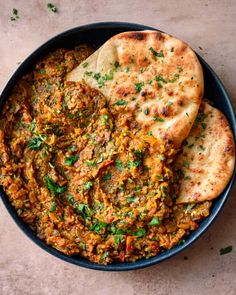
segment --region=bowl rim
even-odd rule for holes
[[[204,226],[194,231],[191,236],[188,236],[184,244],[176,246],[173,248],[160,253],[153,257],[147,259],[143,259],[133,262],[113,263],[109,265],[102,265],[91,262],[83,258],[76,256],[68,256],[46,244],[45,242],[39,239],[36,235],[20,218],[11,204],[8,198],[1,188],[0,195],[7,210],[17,225],[34,243],[47,252],[67,262],[83,267],[96,270],[109,271],[125,271],[139,269],[157,264],[174,256],[191,246],[192,244],[202,236],[215,220],[219,214],[228,198],[231,189],[236,175],[236,168],[235,168],[231,179],[224,191],[221,195],[221,199],[217,207],[205,220]],[[123,22],[96,22],[72,28],[54,36],[40,46],[29,55],[20,65],[15,71],[4,87],[0,96],[2,102],[2,98],[7,97],[11,89],[27,67],[28,63],[32,61],[38,53],[48,47],[52,46],[54,42],[76,32],[85,31],[93,29],[118,29],[135,31],[133,30],[152,30],[161,31],[153,27],[135,23]],[[228,111],[227,115],[233,124],[230,125],[235,139],[236,135],[236,121],[232,105],[230,98],[217,74],[213,70],[205,61],[202,57],[197,54],[200,61],[203,65],[210,73],[214,78],[224,98],[224,102],[226,103]]]

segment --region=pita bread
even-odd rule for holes
[[[116,35],[103,44],[97,51],[66,76],[68,81],[79,81],[84,80],[90,86],[98,89],[106,96],[109,101],[111,110],[116,114],[132,113],[137,121],[141,126],[144,132],[150,132],[157,137],[161,137],[169,142],[173,141],[176,147],[180,146],[182,141],[186,138],[190,130],[197,115],[200,104],[203,91],[203,76],[201,66],[195,54],[187,44],[169,35],[155,31],[140,31],[136,32],[127,32]]]
[[[181,169],[183,175],[180,185],[179,195],[177,199],[177,203],[195,203],[203,201],[211,200],[220,195],[228,183],[233,173],[235,162],[235,152],[234,139],[228,122],[224,115],[217,109],[206,103],[203,103],[193,128],[187,138],[186,143],[181,154],[178,157],[175,166],[177,169]]]

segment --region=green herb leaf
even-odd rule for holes
[[[88,182],[83,185],[85,186],[83,186],[85,190],[89,190],[93,187],[94,183],[92,181],[88,181]]]
[[[155,76],[154,80],[157,81],[165,83],[167,83],[167,82],[163,77],[161,74],[157,74],[159,75]]]
[[[221,248],[220,251],[220,255],[224,255],[230,253],[233,249],[233,247],[232,246],[228,246],[224,248]]]
[[[95,221],[95,222],[90,228],[90,230],[97,232],[99,234],[101,234],[103,230],[103,229],[107,227],[107,224],[103,222]]]
[[[123,236],[122,234],[119,234],[114,236],[114,240],[116,247],[117,248],[118,248],[120,244],[124,241]]]
[[[118,61],[117,60],[114,64],[114,67],[117,69],[120,65]]]
[[[141,165],[142,163],[142,161],[128,161],[128,163],[126,165],[127,168],[130,169],[132,168],[130,167],[137,167]]]
[[[108,173],[102,176],[102,180],[104,181],[111,180],[112,179],[112,175],[111,172],[108,172]]]
[[[86,163],[86,165],[92,167],[92,166],[96,166],[98,164],[94,161],[96,160],[88,160],[84,163]]]
[[[12,15],[14,16],[11,16],[10,20],[13,21],[15,21],[19,19],[18,10],[15,8],[12,9]]]
[[[156,116],[154,116],[153,119],[153,121],[164,122],[165,120],[163,118]]]
[[[40,150],[43,146],[46,140],[46,135],[41,134],[37,136],[30,139],[28,147],[29,148],[33,150]]]
[[[132,235],[136,236],[141,237],[146,235],[146,231],[145,228],[138,228],[137,231]]]
[[[56,209],[56,204],[53,200],[50,205],[50,209],[49,210],[50,212],[54,212]]]
[[[202,122],[204,123],[201,123],[202,128],[205,129],[206,129],[206,123]]]
[[[67,199],[72,206],[73,204],[74,206],[75,202],[73,195],[69,194],[67,197]]]
[[[116,160],[115,163],[115,165],[119,172],[122,172],[123,171],[122,160]]]
[[[188,213],[190,211],[192,211],[190,210],[194,208],[196,204],[188,204],[186,207],[186,208],[185,212]]]
[[[70,166],[71,166],[79,160],[79,156],[70,155],[66,156],[66,157],[64,161],[65,165]]]
[[[109,71],[111,72],[108,74],[106,74],[101,78],[106,81],[114,79],[113,78],[113,72]]]
[[[127,196],[126,198],[127,202],[132,203],[136,201],[137,199],[137,197],[135,196]]]
[[[127,105],[127,101],[123,100],[119,100],[117,101],[116,101],[115,105],[120,106]]]
[[[161,221],[157,218],[159,217],[154,216],[150,222],[149,223],[150,226],[154,226],[162,224],[161,223]]]
[[[60,194],[65,192],[67,188],[65,187],[67,186],[60,186],[52,179],[47,175],[45,176],[46,186],[46,187],[50,192],[53,196],[57,194]]]
[[[59,10],[55,7],[56,6],[51,3],[48,3],[47,6],[52,12],[57,13],[58,11]]]
[[[101,256],[101,258],[102,260],[108,257],[109,256],[109,252],[104,252]]]
[[[154,56],[157,57],[164,57],[164,55],[162,51],[159,52],[155,51],[151,46],[149,49]]]
[[[139,82],[141,83],[135,83],[135,91],[138,93],[141,91],[143,86],[144,86],[144,82]]]
[[[85,68],[88,66],[88,62],[86,62],[82,64],[82,67]]]
[[[145,108],[143,111],[144,114],[147,115],[148,115],[149,111],[148,108]]]
[[[88,72],[90,71],[86,71],[83,73],[87,76],[91,76],[93,72],[92,71]]]
[[[182,67],[178,65],[177,67],[179,72],[182,72],[183,70],[183,68]]]

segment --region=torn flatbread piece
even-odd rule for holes
[[[175,167],[179,172],[181,171],[180,191],[177,199],[177,203],[195,203],[214,199],[220,195],[228,183],[233,173],[235,162],[235,148],[233,135],[228,122],[222,112],[215,108],[204,102],[201,106],[201,108],[193,127],[186,141],[182,151],[175,163]]]
[[[84,80],[89,86],[99,89],[107,98],[109,102],[111,111],[114,109],[115,113],[128,114],[132,114],[134,118],[141,126],[144,132],[150,132],[157,137],[161,136],[164,140],[174,142],[175,147],[179,147],[190,131],[199,109],[203,92],[203,75],[201,66],[196,55],[193,51],[187,44],[180,40],[167,34],[156,31],[135,31],[133,32],[125,32],[114,36],[105,43],[94,53],[75,69],[67,75],[67,80],[72,81],[79,81]]]

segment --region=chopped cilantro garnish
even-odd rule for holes
[[[147,82],[147,84],[151,85],[152,84],[152,80],[148,79]]]
[[[135,86],[135,90],[137,93],[141,91],[143,86],[144,86],[144,82],[139,82],[141,83],[136,83]]]
[[[115,105],[120,106],[122,106],[127,105],[127,101],[123,100],[119,100],[115,102]]]
[[[222,255],[230,253],[233,249],[233,247],[232,246],[228,246],[224,248],[221,248],[220,251],[220,255]]]
[[[161,74],[157,74],[159,75],[155,76],[154,80],[164,82],[162,83],[167,83],[167,82],[163,77]]]
[[[133,234],[134,236],[143,237],[146,233],[146,232],[145,228],[138,228],[136,232]]]
[[[205,149],[206,148],[202,145],[199,145],[199,148],[204,151]]]
[[[165,120],[163,118],[156,116],[154,116],[153,119],[153,121],[164,122]]]
[[[98,164],[94,161],[96,160],[88,160],[84,163],[86,163],[86,165],[92,167],[92,166],[96,166]]]
[[[105,229],[107,226],[107,224],[103,222],[95,221],[95,222],[90,228],[90,230],[97,232],[99,234],[101,234],[103,229]]]
[[[138,199],[134,196],[127,196],[126,198],[127,202],[131,203],[136,201]]]
[[[131,167],[137,167],[141,165],[142,163],[142,161],[128,161],[127,165],[125,166],[129,169],[131,169]]]
[[[190,180],[192,178],[189,176],[184,176],[184,180]]]
[[[55,7],[56,6],[51,3],[48,3],[47,6],[52,12],[57,13],[58,11],[59,10]]]
[[[114,241],[117,248],[118,248],[121,243],[122,243],[124,239],[123,240],[123,235],[119,234],[120,235],[115,235],[114,237]]]
[[[85,68],[88,66],[88,62],[86,62],[82,64],[82,67]]]
[[[66,190],[67,189],[66,186],[60,186],[52,179],[47,175],[45,177],[46,187],[51,193],[54,197],[54,195],[64,193]]]
[[[100,73],[95,73],[93,76],[94,79],[98,81],[101,77]]]
[[[32,132],[35,131],[36,124],[36,120],[34,118],[31,124],[31,127],[28,129]]]
[[[143,111],[144,114],[147,115],[148,115],[149,111],[148,108],[145,108]]]
[[[202,122],[201,125],[203,129],[206,129],[206,123]]]
[[[91,76],[93,72],[92,71],[88,72],[90,71],[86,71],[83,73],[87,76]]]
[[[162,224],[161,223],[161,221],[157,218],[159,217],[154,216],[150,222],[149,223],[150,226],[154,226]]]
[[[121,172],[123,171],[122,160],[116,160],[115,163],[116,167],[120,173]]]
[[[191,212],[191,209],[193,209],[193,207],[197,204],[188,204],[186,207],[185,213],[186,212],[187,214],[190,210]]]
[[[174,52],[174,47],[172,47],[171,50],[171,52]]]
[[[75,202],[73,195],[69,194],[67,197],[67,199],[72,206],[73,204],[74,206]]]
[[[179,72],[182,72],[183,70],[183,68],[182,67],[178,65],[177,67]]]
[[[114,64],[114,67],[117,69],[120,65],[118,61],[117,60]]]
[[[79,160],[79,156],[69,155],[67,156],[66,156],[64,161],[65,165],[70,166],[71,166]]]
[[[40,150],[43,146],[46,140],[46,135],[41,134],[37,136],[30,139],[28,147],[29,148],[33,150]]]
[[[109,256],[109,252],[104,252],[101,256],[101,258],[102,260],[108,257]]]
[[[10,19],[11,21],[15,21],[19,19],[18,10],[15,8],[13,8],[12,11],[12,15]]]
[[[112,80],[113,78],[113,72],[109,71],[111,72],[108,74],[106,74],[101,78],[105,81]]]
[[[76,208],[79,214],[80,214],[86,219],[90,220],[92,215],[94,214],[93,210],[91,209],[90,208],[87,204],[81,203],[76,207]]]
[[[93,181],[88,181],[88,182],[83,185],[85,186],[83,186],[85,190],[90,190],[93,186],[94,182],[93,184]]]
[[[159,52],[155,51],[151,46],[149,49],[154,56],[157,57],[164,57],[164,55],[162,51]]]
[[[50,205],[50,209],[49,210],[50,212],[54,212],[56,209],[56,204],[53,200]]]
[[[108,172],[108,173],[102,176],[102,180],[104,181],[111,180],[112,179],[112,175],[111,172]]]
[[[179,241],[178,244],[178,245],[182,245],[186,242],[185,239],[183,239]]]

